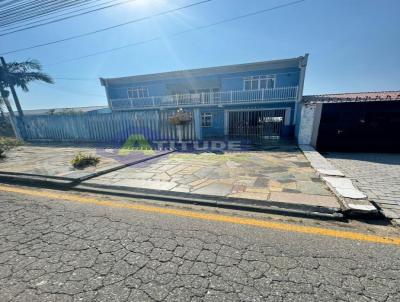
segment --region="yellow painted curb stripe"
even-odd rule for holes
[[[211,221],[238,224],[279,230],[291,232],[326,236],[339,238],[377,243],[400,245],[400,238],[395,238],[371,235],[360,233],[323,228],[281,223],[254,219],[229,216],[224,215],[207,213],[208,214],[191,211],[135,204],[109,201],[90,197],[83,197],[73,194],[67,194],[59,192],[55,193],[51,192],[39,191],[8,186],[0,186],[0,191],[16,193],[33,196],[70,201],[79,203],[96,205],[135,210],[183,217]]]

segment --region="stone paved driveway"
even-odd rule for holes
[[[222,154],[208,153],[174,153],[163,158],[115,171],[90,180],[85,183],[90,183],[173,191],[189,193],[265,200],[269,199],[278,201],[293,202],[315,198],[317,202],[337,205],[335,200],[331,193],[320,180],[309,163],[300,151],[296,147],[282,148],[272,151],[227,152]]]
[[[395,219],[400,223],[400,154],[366,153],[329,153],[324,155],[347,176],[352,179],[355,185],[368,196],[369,199],[377,203],[383,210],[385,215],[389,218]]]
[[[31,174],[35,174],[50,177],[64,177],[73,179],[77,178],[106,169],[120,166],[122,164],[141,159],[159,153],[159,151],[135,151],[128,154],[121,154],[120,149],[91,146],[86,146],[74,145],[70,146],[60,145],[51,145],[47,146],[43,145],[25,145],[13,149],[7,152],[6,158],[0,160],[0,172],[13,172]],[[85,169],[76,169],[71,165],[71,161],[78,152],[89,155],[99,156],[100,160],[99,165],[86,167]]]

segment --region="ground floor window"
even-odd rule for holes
[[[201,126],[204,127],[212,127],[212,114],[210,113],[202,113],[201,116]]]

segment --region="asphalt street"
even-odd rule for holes
[[[84,197],[74,200],[68,200],[61,195],[57,198],[0,191],[0,301],[193,301],[382,301],[391,302],[400,301],[400,245],[380,243],[280,230],[272,228],[196,218],[196,209],[192,214],[178,216],[161,211],[146,211],[115,205],[111,202],[104,204],[85,201]]]

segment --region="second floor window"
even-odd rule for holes
[[[274,75],[261,75],[259,76],[255,76],[245,77],[244,80],[244,90],[253,90],[266,89],[270,89],[275,88],[276,76]]]
[[[137,87],[135,88],[128,88],[127,92],[128,96],[128,98],[133,99],[140,98],[144,98],[149,97],[149,92],[147,87]]]

